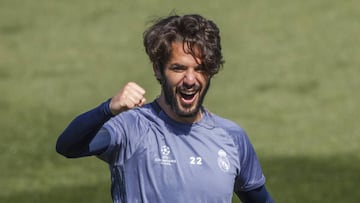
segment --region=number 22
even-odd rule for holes
[[[192,157],[194,156],[190,157],[190,164],[195,165],[202,165],[202,158],[200,157]]]

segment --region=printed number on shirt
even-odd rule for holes
[[[202,158],[200,157],[192,157],[194,156],[190,157],[190,164],[195,165],[202,165]]]

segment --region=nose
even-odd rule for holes
[[[191,86],[195,85],[196,81],[196,72],[193,70],[192,69],[188,69],[185,73],[183,82],[184,84],[185,85],[189,87],[193,87]]]

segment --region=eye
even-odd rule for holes
[[[185,66],[178,64],[173,64],[171,65],[170,65],[169,69],[175,72],[181,72],[185,70],[187,68]]]
[[[205,72],[205,67],[204,66],[200,64],[201,65],[198,65],[195,69],[196,72],[203,73]]]

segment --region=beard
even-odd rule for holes
[[[175,113],[177,116],[182,117],[191,117],[195,116],[199,113],[201,106],[202,108],[203,101],[208,90],[210,85],[210,78],[207,82],[205,88],[200,85],[196,85],[192,87],[186,87],[186,85],[177,86],[175,90],[175,92],[172,88],[168,83],[166,79],[165,79],[161,81],[162,89],[163,90],[166,102],[171,108]],[[195,94],[199,94],[197,99],[194,104],[190,105],[182,105],[178,100],[176,95],[181,93],[179,92],[189,90],[187,89],[196,90]]]

